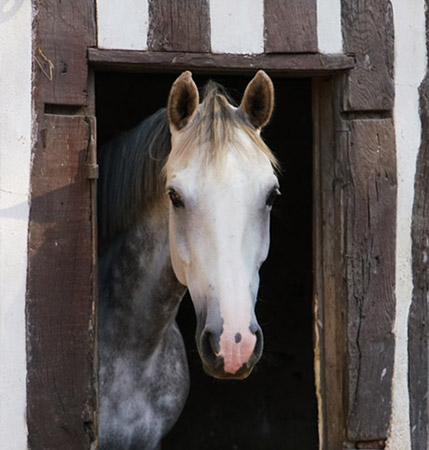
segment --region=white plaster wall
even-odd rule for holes
[[[263,0],[210,0],[211,40],[211,44],[213,53],[227,53],[250,54],[264,53],[264,13]]]
[[[396,341],[393,387],[393,405],[391,435],[388,441],[387,450],[410,450],[409,398],[407,381],[408,367],[407,340],[407,324],[412,295],[411,250],[411,222],[414,193],[414,184],[417,155],[421,138],[421,125],[419,113],[419,103],[418,88],[424,76],[426,69],[425,2],[421,0],[406,1],[402,0],[392,0],[395,31],[395,86],[396,90],[394,110],[398,172],[397,242],[396,257],[396,320],[394,329]]]
[[[318,22],[317,26],[318,36],[318,42],[319,52],[324,53],[342,53],[343,49],[341,18],[341,0],[317,0],[317,12]]]
[[[96,0],[97,12],[98,47],[106,49],[143,50],[147,50],[148,18],[148,0],[123,0],[119,1],[109,0]]]
[[[218,53],[258,54],[264,52],[264,0],[210,0],[211,39],[212,51]],[[148,0],[124,0],[120,2],[109,0],[97,0],[98,47],[106,49],[147,50],[148,16]],[[342,53],[341,12],[341,0],[317,0],[319,51],[323,53]]]
[[[31,13],[31,0],[16,0],[2,3],[3,7],[0,11],[0,65],[1,69],[0,84],[0,449],[11,450],[23,450],[27,448],[26,407],[25,301],[27,260],[27,237],[29,206],[29,188],[31,145]]]

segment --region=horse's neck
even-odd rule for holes
[[[166,215],[143,220],[114,243],[100,262],[100,331],[104,340],[113,342],[118,339],[129,349],[136,347],[150,351],[155,349],[162,341],[168,330],[174,322],[178,307],[186,289],[178,282],[172,270],[168,242],[168,224]]]

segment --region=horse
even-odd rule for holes
[[[209,81],[200,104],[198,88],[187,70],[172,85],[166,107],[103,146],[99,151],[100,174],[98,198],[99,230],[99,396],[100,401],[99,432],[100,450],[159,449],[162,438],[176,422],[184,406],[189,389],[189,375],[184,344],[175,318],[187,288],[193,301],[197,322],[195,337],[204,372],[218,379],[245,379],[262,355],[263,336],[254,311],[259,284],[259,269],[268,255],[270,211],[279,191],[277,160],[260,136],[261,129],[269,122],[274,107],[274,91],[272,81],[265,72],[259,71],[247,86],[239,106],[234,106],[221,85]]]

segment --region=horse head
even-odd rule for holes
[[[242,379],[247,377],[261,356],[263,345],[263,336],[254,311],[259,284],[259,270],[268,253],[270,212],[275,199],[279,194],[278,180],[275,174],[276,159],[260,137],[260,131],[268,122],[273,111],[274,95],[272,81],[263,71],[259,71],[247,87],[239,107],[234,107],[218,85],[209,84],[201,104],[199,104],[199,94],[190,72],[184,72],[171,87],[167,108],[172,140],[172,149],[165,166],[166,192],[170,199],[169,216],[169,235],[172,266],[178,280],[189,289],[197,317],[196,343],[205,371],[216,378]]]

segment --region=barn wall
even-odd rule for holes
[[[26,448],[27,432],[25,417],[26,400],[25,301],[27,261],[27,236],[29,209],[29,188],[31,144],[31,0],[13,2],[10,10],[1,9],[0,14],[0,65],[1,69],[0,86],[0,255],[0,447],[6,445],[8,450],[22,450]]]
[[[317,0],[317,15],[318,21],[317,26],[319,51],[322,53],[341,53],[343,50],[343,44],[341,28],[341,0]]]
[[[22,450],[26,448],[27,430],[25,419],[26,404],[25,329],[25,298],[27,267],[27,237],[29,206],[29,187],[31,144],[31,0],[15,1],[19,8],[9,16],[7,11],[0,11],[0,67],[7,67],[0,78],[0,246],[0,430],[1,442],[7,442],[10,450]],[[398,170],[397,236],[396,253],[396,288],[395,355],[392,417],[390,435],[387,446],[389,450],[416,450],[422,448],[411,444],[409,411],[410,403],[408,384],[408,322],[413,290],[411,229],[417,157],[421,142],[421,122],[419,112],[419,88],[426,71],[425,0],[406,1],[391,0],[395,29],[395,80],[394,115]],[[210,44],[213,51],[246,53],[263,52],[266,27],[261,13],[270,1],[254,0],[253,8],[249,8],[249,2],[207,0],[212,10]],[[149,21],[151,0],[127,0],[114,9],[114,2],[107,0],[96,0],[98,16],[98,44],[99,48],[143,50],[148,48]],[[309,3],[317,6],[317,36],[308,40],[323,53],[334,53],[343,51],[341,23],[341,0],[315,0]],[[240,9],[244,3],[252,12],[250,19],[253,24],[251,39]],[[234,28],[223,28],[222,14],[233,5],[235,9],[227,10]],[[233,31],[238,37],[230,36]]]

